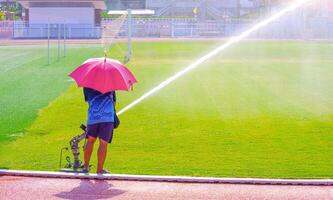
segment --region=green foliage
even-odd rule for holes
[[[333,48],[332,44],[291,42],[245,42],[234,47],[212,59],[127,112],[120,116],[121,126],[115,131],[114,140],[110,147],[106,167],[114,173],[204,176],[262,177],[283,178],[333,178],[333,172],[333,99],[332,52]],[[71,137],[80,133],[79,124],[85,121],[87,105],[83,102],[82,91],[74,85],[38,113],[38,117],[23,136],[12,142],[2,145],[0,152],[0,166],[16,169],[57,170],[60,149],[68,144]],[[133,92],[118,92],[118,110],[134,100],[166,78],[172,75],[215,46],[214,42],[153,42],[151,43],[134,43],[133,57],[129,66],[139,80]],[[120,54],[110,52],[110,57],[121,58]],[[96,157],[94,152],[92,163],[96,166]],[[34,98],[39,99],[41,94]]]
[[[6,20],[6,17],[4,11],[0,11],[0,20]]]

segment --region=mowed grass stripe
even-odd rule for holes
[[[1,72],[0,77],[1,81],[0,86],[0,92],[1,96],[0,101],[0,143],[15,139],[16,136],[22,136],[24,133],[24,129],[31,125],[37,115],[38,109],[47,106],[48,102],[52,100],[68,88],[69,84],[67,74],[86,59],[92,56],[102,55],[101,49],[96,47],[88,49],[76,48],[75,45],[68,45],[67,58],[61,58],[59,64],[56,60],[57,50],[53,47],[51,50],[51,64],[47,66],[47,55],[46,46],[8,46],[0,47],[0,60],[1,64],[0,69]]]
[[[313,62],[302,62],[310,51],[306,48],[321,48],[332,51],[332,45],[313,43],[283,43],[244,43],[217,57],[189,74],[122,115],[120,128],[116,130],[114,141],[110,148],[106,167],[115,173],[172,175],[255,177],[290,178],[332,178],[333,117],[332,92],[332,70],[326,62],[320,62],[321,55],[309,55],[319,60],[314,64],[319,68],[313,68]],[[25,136],[10,144],[1,152],[0,166],[18,169],[58,170],[59,149],[68,144],[69,139],[80,132],[78,126],[85,121],[87,105],[83,102],[82,91],[74,86],[41,112]],[[213,43],[171,43],[139,43],[135,45],[134,57],[131,63],[131,68],[139,79],[139,84],[135,86],[134,92],[118,92],[118,109],[123,107],[170,75],[183,67],[185,63],[213,46]],[[301,61],[293,63],[287,62],[274,63],[261,61],[278,56]],[[173,63],[150,64],[159,61],[159,51],[164,57],[167,51]],[[241,60],[245,58],[259,62],[237,62],[223,63],[223,59]],[[323,59],[327,59],[327,53],[322,51]],[[196,49],[190,55],[188,49]],[[95,154],[92,162],[96,162]],[[286,52],[290,47],[290,53]],[[281,53],[282,48],[285,52]]]

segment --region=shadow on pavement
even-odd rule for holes
[[[81,182],[79,186],[72,189],[71,191],[67,192],[63,192],[53,195],[55,196],[64,199],[83,199],[87,200],[104,199],[111,198],[122,194],[126,192],[126,191],[121,190],[117,189],[113,189],[110,187],[114,186],[110,183],[104,180],[94,180],[96,181],[88,180],[81,180]]]

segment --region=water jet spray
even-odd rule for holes
[[[229,47],[234,44],[240,42],[240,41],[256,31],[277,20],[283,16],[287,13],[292,11],[300,7],[311,0],[297,0],[292,3],[280,11],[270,17],[254,25],[254,26],[240,34],[239,36],[233,37],[225,43],[209,52],[209,53],[200,58],[193,63],[183,69],[159,84],[125,107],[116,114],[120,115],[130,109],[150,96],[158,91],[162,89],[180,77],[181,77],[190,71],[196,68],[201,64]]]

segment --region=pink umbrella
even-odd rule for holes
[[[137,81],[133,74],[122,64],[119,61],[107,58],[92,58],[87,60],[69,75],[71,77],[74,79],[79,87],[85,87],[89,88],[94,89],[102,93],[105,93],[111,91],[119,90],[123,90],[127,91],[131,88],[133,84],[137,82]]]

